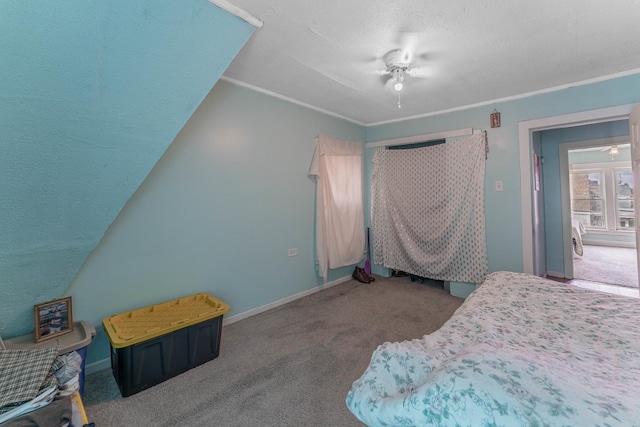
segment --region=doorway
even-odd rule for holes
[[[561,163],[562,186],[568,186],[563,195],[567,200],[562,200],[563,216],[569,215],[571,219],[571,257],[565,260],[565,272],[564,277],[636,288],[638,287],[638,272],[635,229],[635,213],[633,197],[634,186],[628,136],[620,136],[561,144],[559,148]],[[626,132],[629,124],[625,121],[622,131]]]
[[[635,104],[626,105],[557,116],[520,122],[519,129],[520,164],[521,176],[521,199],[523,262],[523,271],[527,273],[542,275],[538,268],[541,264],[535,257],[545,255],[540,249],[540,242],[545,239],[533,217],[539,213],[533,211],[533,138],[535,132],[544,130],[565,128],[597,123],[603,123],[627,119]],[[571,249],[571,235],[563,232],[564,248]],[[570,217],[562,217],[562,229],[570,232]]]
[[[604,187],[600,191],[595,189],[590,193],[587,185],[585,199],[578,202],[585,204],[583,211],[572,212],[570,177],[573,173],[575,180],[582,177],[588,182],[589,176],[604,186],[604,171],[613,172],[608,152],[600,151],[603,146],[615,147],[623,152],[616,155],[617,160],[626,159],[629,166],[629,123],[627,119],[545,130],[533,132],[534,150],[540,155],[541,171],[534,167],[534,213],[537,205],[541,204],[544,208],[537,215],[544,219],[538,222],[537,232],[544,235],[544,242],[540,239],[536,240],[537,253],[544,253],[544,268],[539,268],[536,274],[569,279],[578,278],[574,275],[573,258],[577,253],[580,257],[583,251],[582,236],[589,227],[590,234],[585,238],[595,240],[608,234],[619,234],[615,236],[610,236],[609,240],[625,239],[635,247],[635,238],[632,227],[631,234],[620,231],[608,232],[616,229],[613,215],[604,216],[602,210],[605,199]],[[575,168],[581,168],[591,174],[581,175],[568,166],[571,162]],[[613,183],[613,178],[607,174],[607,182],[609,186]],[[616,161],[615,166],[619,168],[624,167],[622,163]],[[589,219],[589,209],[593,204],[593,213]],[[613,224],[602,224],[603,219],[609,220]],[[590,196],[602,198],[598,200],[589,200]],[[613,203],[613,198],[606,198],[609,202]],[[600,243],[607,244],[604,238]],[[544,185],[537,184],[540,180]],[[575,153],[570,158],[569,153]]]

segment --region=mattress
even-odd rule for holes
[[[347,407],[361,421],[370,426],[466,426],[489,425],[525,426],[538,425],[575,426],[640,426],[640,362],[640,305],[638,300],[574,287],[521,273],[497,272],[489,275],[485,281],[438,331],[416,340],[382,344],[374,351],[370,364],[360,378],[354,382],[346,398]]]

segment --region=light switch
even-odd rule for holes
[[[499,180],[495,181],[495,191],[498,192],[502,192],[503,190],[503,181]]]

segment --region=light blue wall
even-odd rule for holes
[[[3,0],[0,4],[0,189],[0,332],[6,338],[33,330],[33,305],[62,296],[79,268],[123,206],[143,180],[253,31],[253,27],[204,0],[179,1],[119,0],[108,2],[76,0],[63,1]]]
[[[539,132],[542,145],[542,154],[544,158],[543,172],[544,188],[544,198],[546,229],[547,271],[561,273],[565,272],[562,221],[562,202],[560,181],[559,144],[569,142],[627,135],[629,134],[629,123],[627,119],[618,121],[566,128],[549,130]]]
[[[518,134],[518,122],[595,109],[640,102],[640,74],[630,76],[511,101],[455,112],[367,128],[367,142],[469,127],[487,129],[490,151],[486,167],[485,202],[488,258],[490,271],[504,270],[523,271],[519,145]],[[495,108],[501,113],[502,127],[490,129],[489,115]],[[504,181],[504,192],[494,192],[495,180]],[[367,158],[371,158],[372,149],[368,149]]]
[[[206,98],[120,214],[74,280],[70,290],[79,317],[97,326],[105,316],[199,292],[208,292],[231,305],[231,316],[313,288],[322,283],[314,268],[314,222],[315,185],[307,176],[315,146],[315,138],[319,133],[347,140],[364,141],[364,129],[360,126],[225,82],[220,80]],[[89,349],[88,362],[109,358],[107,341],[101,328],[97,327],[99,335]],[[350,267],[330,271],[329,281],[352,274]],[[288,257],[288,248],[297,248],[298,256]]]

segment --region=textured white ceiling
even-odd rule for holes
[[[264,21],[264,26],[257,30],[224,74],[227,78],[287,97],[360,123],[371,124],[438,112],[622,73],[640,72],[640,0],[377,0],[229,0],[234,4]],[[402,109],[397,108],[397,95],[387,87],[377,71],[384,69],[382,55],[393,48],[409,48],[415,51],[416,58],[413,65],[421,68],[427,78],[417,79],[408,78],[402,95]]]

